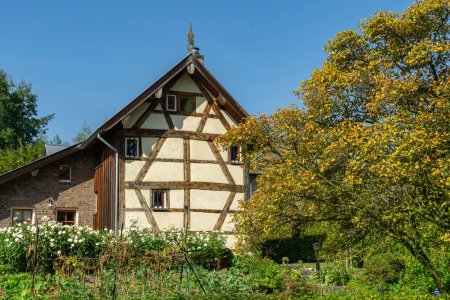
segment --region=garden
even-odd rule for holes
[[[110,230],[96,231],[88,227],[72,227],[44,219],[37,227],[24,223],[17,223],[0,231],[0,299],[282,299],[437,299],[433,295],[434,285],[425,270],[398,249],[396,254],[391,256],[375,255],[363,262],[343,260],[321,260],[320,272],[315,271],[315,263],[291,262],[288,257],[283,257],[280,263],[263,257],[257,251],[233,254],[225,245],[225,238],[216,232],[202,233],[193,233],[175,229],[159,234],[133,227],[116,238]],[[450,284],[450,276],[445,281]],[[450,260],[448,253],[445,259]]]

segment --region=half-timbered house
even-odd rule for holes
[[[78,225],[91,225],[97,228],[110,228],[114,230],[129,226],[134,222],[141,227],[148,227],[157,232],[173,227],[186,228],[193,231],[219,231],[231,235],[233,228],[230,215],[238,208],[238,202],[246,197],[248,179],[247,172],[239,160],[239,147],[234,147],[225,151],[218,149],[212,140],[243,120],[248,114],[207,69],[204,64],[204,58],[191,42],[188,55],[95,131],[93,135],[84,142],[53,153],[39,160],[0,176],[0,226],[8,225],[14,219],[33,222],[45,215],[62,223]]]

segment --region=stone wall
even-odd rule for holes
[[[59,209],[77,209],[77,225],[93,225],[93,216],[96,210],[96,195],[94,192],[93,180],[94,170],[98,162],[95,153],[90,151],[84,150],[39,169],[37,176],[33,176],[29,173],[21,176],[4,184],[0,185],[0,226],[3,227],[11,224],[11,212],[12,208],[33,208],[34,219],[39,220],[43,216],[47,216],[52,219],[56,220],[56,211]],[[59,183],[59,165],[71,165],[71,183]],[[54,201],[54,208],[48,208],[48,204],[51,197]]]

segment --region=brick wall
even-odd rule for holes
[[[38,175],[34,177],[29,173],[21,176],[0,186],[0,228],[9,225],[11,221],[11,209],[17,207],[34,208],[34,217],[38,220],[45,215],[52,219],[56,220],[56,210],[64,208],[72,208],[77,209],[78,217],[78,225],[87,225],[92,226],[93,216],[96,210],[96,195],[94,192],[93,181],[94,169],[97,164],[97,159],[95,153],[84,150],[39,169]],[[59,165],[71,165],[71,183],[59,183]],[[51,197],[54,201],[54,209],[48,209],[48,201]]]

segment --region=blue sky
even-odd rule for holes
[[[58,134],[65,141],[70,142],[86,120],[91,129],[95,129],[162,75],[187,54],[186,38],[190,20],[192,20],[196,44],[204,55],[207,67],[250,114],[269,113],[298,101],[292,92],[298,87],[300,81],[308,78],[313,70],[320,67],[325,57],[322,46],[339,31],[357,28],[361,19],[370,17],[380,10],[402,11],[412,4],[412,0],[371,0],[223,1],[87,1],[26,1],[2,1],[0,12],[2,35],[0,43],[0,68],[10,74],[16,82],[22,80],[32,83],[34,93],[38,94],[38,110],[40,115],[54,113],[56,118],[49,124],[48,137]]]

